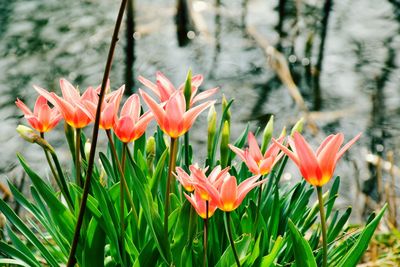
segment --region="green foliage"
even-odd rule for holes
[[[121,179],[117,167],[117,159],[113,157],[109,147],[106,153],[99,152],[100,161],[92,181],[76,257],[79,266],[119,266],[125,261],[128,266],[198,266],[203,265],[203,239],[204,223],[183,195],[182,188],[175,180],[172,187],[168,237],[164,233],[162,218],[164,214],[165,188],[169,157],[168,146],[161,130],[157,129],[152,141],[151,148],[146,150],[146,136],[136,141],[133,149],[128,149],[124,173],[138,216],[136,221],[127,200],[124,210],[125,234],[121,245],[119,185]],[[318,203],[313,202],[314,189],[304,181],[289,184],[280,180],[288,159],[284,156],[274,170],[262,179],[267,179],[262,191],[260,208],[256,205],[259,188],[250,192],[243,202],[231,215],[235,244],[242,266],[318,266],[322,261],[320,224],[318,218]],[[8,183],[14,199],[25,209],[28,219],[19,217],[4,201],[0,200],[0,209],[9,221],[6,230],[7,242],[0,241],[1,264],[21,266],[58,266],[66,263],[69,253],[83,190],[73,182],[66,183],[62,192],[53,188],[26,163],[22,156],[18,155],[21,164],[31,180],[31,198],[24,196],[13,184]],[[365,251],[374,232],[385,211],[386,206],[375,216],[371,217],[366,226],[353,231],[347,226],[351,211],[350,207],[343,211],[334,209],[341,179],[337,176],[330,189],[323,195],[328,225],[328,266],[355,266]],[[208,221],[208,266],[235,266],[232,249],[226,234],[223,212],[218,209]],[[226,103],[215,134],[210,141],[210,151],[206,163],[210,170],[221,162],[217,152],[222,140],[224,122],[229,116],[231,101]],[[230,173],[236,176],[238,181],[245,181],[250,175],[246,165],[235,163],[235,154],[225,149],[223,163],[231,167]],[[232,144],[240,148],[245,146],[249,129],[249,124]],[[273,132],[271,120],[262,140],[268,143]],[[182,156],[186,146],[180,146],[177,164],[184,167]],[[118,157],[122,157],[122,142],[114,139]],[[73,203],[67,206],[64,197],[67,193]]]

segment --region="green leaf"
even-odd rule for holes
[[[158,210],[156,210],[154,205],[150,190],[147,185],[143,184],[141,181],[145,180],[144,174],[136,164],[135,162],[131,161],[128,165],[134,167],[134,172],[132,176],[133,188],[135,188],[136,193],[138,197],[141,201],[141,206],[143,210],[144,215],[154,239],[156,245],[163,259],[169,264],[171,260],[171,253],[168,238],[164,236],[163,225]]]
[[[283,239],[281,236],[277,236],[279,237],[275,240],[274,246],[272,248],[271,252],[267,255],[263,257],[261,263],[261,267],[267,267],[274,266],[274,261],[277,257],[280,250],[283,244]]]
[[[235,242],[235,246],[238,253],[239,260],[242,262],[244,261],[251,242],[253,237],[249,234],[243,234],[239,239],[234,241]],[[231,266],[236,263],[235,262],[233,252],[231,246],[229,245],[226,249],[225,251],[218,262],[217,261],[216,267],[220,267]]]
[[[5,264],[3,265],[7,266],[11,264],[13,267],[14,265],[18,266],[31,267],[31,266],[27,264],[22,261],[13,259],[6,259],[2,258],[1,260],[0,258],[0,264]]]
[[[28,241],[34,245],[39,250],[42,255],[51,266],[58,266],[58,263],[54,257],[49,252],[46,248],[38,239],[35,235],[25,224],[15,213],[1,198],[0,201],[0,209],[9,221],[26,237]]]
[[[83,261],[82,266],[85,267],[89,267],[94,266],[99,267],[104,266],[104,256],[105,244],[106,234],[103,230],[99,225],[96,219],[93,218],[90,222],[87,231],[84,249],[83,252],[83,258],[82,256]]]
[[[340,218],[338,222],[337,222],[333,227],[331,223],[330,231],[328,231],[328,235],[327,242],[330,243],[338,236],[343,229],[344,226],[348,220],[351,214],[352,208],[350,207],[348,207],[344,213]]]
[[[33,262],[35,262],[35,264],[40,265],[38,261],[37,261],[35,257],[32,253],[30,249],[24,244],[20,238],[16,236],[16,235],[7,224],[6,226],[7,232],[12,242],[16,249],[17,249],[22,253],[28,257]]]
[[[3,241],[0,241],[0,252],[5,253],[5,254],[14,258],[23,262],[23,263],[19,265],[26,266],[30,266],[28,267],[36,266],[40,267],[41,266],[36,260],[34,261],[31,260],[29,256],[26,255],[17,249],[14,248],[7,244]],[[4,259],[0,259],[0,260],[6,260]],[[8,260],[10,259],[5,259]]]
[[[356,266],[357,264],[368,247],[369,242],[373,235],[375,230],[379,223],[383,215],[387,208],[387,204],[386,203],[377,216],[365,227],[357,241],[353,246],[346,254],[338,264],[339,267]]]
[[[291,234],[293,245],[293,251],[296,263],[296,266],[307,267],[317,267],[317,265],[312,251],[309,244],[308,243],[304,238],[290,219],[288,221],[289,230]]]

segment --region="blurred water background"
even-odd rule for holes
[[[160,0],[136,1],[135,5],[135,23],[134,40],[135,60],[131,75],[127,70],[126,56],[127,38],[126,24],[121,32],[110,78],[112,88],[116,89],[126,82],[126,73],[134,78],[132,90],[136,91],[140,83],[135,79],[139,74],[154,81],[156,70],[164,72],[177,85],[184,81],[188,68],[205,76],[204,89],[220,86],[219,96],[225,94],[228,99],[235,98],[232,108],[232,140],[236,139],[249,122],[252,131],[264,126],[271,113],[275,116],[275,135],[279,135],[282,126],[292,126],[301,116],[307,116],[319,129],[314,133],[306,126],[305,134],[316,146],[327,135],[334,132],[344,132],[346,141],[363,131],[363,137],[345,156],[336,173],[342,176],[340,202],[342,207],[352,205],[357,208],[353,215],[355,220],[362,218],[363,213],[383,201],[387,195],[399,190],[399,169],[392,168],[394,176],[388,171],[391,167],[389,154],[393,152],[395,165],[399,165],[400,131],[400,55],[400,1],[394,0],[291,1],[283,0],[177,1],[190,4],[190,24],[184,24],[179,47],[175,20],[177,7],[174,1]],[[0,147],[0,170],[2,183],[7,179],[19,181],[23,175],[16,159],[17,151],[25,156],[39,173],[47,173],[42,152],[39,148],[23,141],[14,130],[19,123],[27,124],[13,102],[18,96],[32,108],[36,97],[33,84],[59,92],[58,80],[63,76],[82,89],[100,84],[119,2],[114,0],[74,0],[68,1],[46,0],[0,0],[0,116],[1,124]],[[191,140],[196,148],[195,159],[202,164],[205,154],[206,114],[202,114],[191,134]],[[55,131],[47,135],[68,167],[70,161],[61,123]],[[293,166],[288,168],[284,177],[287,181],[299,179],[300,175]],[[301,92],[302,99],[295,101],[287,87]],[[286,61],[297,88],[291,84],[284,67]],[[90,137],[91,127],[84,131]],[[328,1],[328,9],[323,8]]]

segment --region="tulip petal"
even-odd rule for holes
[[[202,92],[196,95],[192,98],[191,104],[193,104],[197,102],[205,99],[211,96],[216,93],[219,89],[220,88],[216,87]]]
[[[329,141],[325,143],[324,147],[322,149],[317,157],[318,161],[322,174],[322,176],[328,179],[332,177],[336,163],[335,159],[338,151],[343,142],[344,136],[343,138],[343,134],[339,133],[341,134],[334,135],[333,137],[329,138]]]
[[[299,166],[302,174],[304,178],[316,178],[321,177],[321,173],[317,159],[314,153],[309,145],[304,139],[298,132],[295,132],[293,136],[295,145],[301,165]]]
[[[46,98],[40,95],[37,99],[35,103],[34,110],[34,112],[33,112],[35,116],[38,116],[39,112],[39,111],[43,105],[49,106],[47,105],[47,101]]]
[[[208,101],[199,105],[188,110],[184,115],[184,127],[186,131],[190,129],[195,120],[199,115],[199,114],[210,106],[216,102],[214,101]]]
[[[318,158],[318,156],[322,150],[334,136],[332,133],[331,135],[330,135],[323,140],[323,141],[316,151],[316,155]]]
[[[32,116],[34,115],[31,111],[21,100],[17,98],[16,102],[14,103],[18,106],[17,107],[21,109],[25,116],[28,115]]]
[[[339,152],[337,153],[335,161],[339,160],[348,149],[361,137],[362,133],[360,133],[357,135],[345,145],[341,148]]]
[[[263,156],[259,147],[256,139],[253,133],[249,131],[248,136],[249,152],[251,157],[258,163],[263,157]]]
[[[237,198],[237,191],[238,191],[236,178],[233,176],[229,176],[223,183],[221,186],[220,192],[220,196],[222,204],[224,204],[219,208],[222,210],[227,211],[231,211],[235,209],[234,205]]]
[[[164,129],[164,123],[166,116],[166,114],[164,110],[161,106],[161,105],[157,103],[146,93],[142,90],[139,89],[140,94],[145,102],[153,113],[155,118],[161,129]]]
[[[228,144],[229,148],[243,160],[241,161],[246,161],[245,155],[244,151],[230,144]]]
[[[65,79],[60,79],[60,85],[63,97],[67,102],[71,102],[80,101],[80,96],[79,92],[70,82]]]
[[[287,156],[292,159],[294,163],[298,166],[300,166],[300,161],[296,154],[292,151],[291,151],[285,146],[281,144],[276,140],[273,137],[272,140]]]
[[[161,97],[160,92],[158,86],[149,80],[143,77],[144,76],[139,76],[138,79],[141,83],[153,91],[160,100]]]

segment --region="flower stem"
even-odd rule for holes
[[[53,164],[50,160],[49,152],[44,148],[43,148],[45,155],[47,161],[54,178],[56,181],[57,183],[57,185],[59,180]],[[43,132],[40,132],[40,137],[43,139],[45,139],[44,134]],[[60,186],[59,184],[58,186]]]
[[[139,224],[139,220],[135,206],[131,195],[128,187],[126,181],[123,170],[123,168],[119,160],[117,155],[115,146],[111,135],[111,131],[110,130],[106,130],[106,132],[109,142],[114,159],[115,158],[118,170],[121,177],[121,181],[124,187],[129,203],[131,207],[134,218],[137,224],[138,226]],[[129,156],[129,152],[127,152],[128,154]]]
[[[230,212],[226,212],[225,214],[226,214],[227,225],[228,237],[229,238],[232,249],[237,266],[239,267],[241,266],[240,263],[239,259],[235,246],[232,233],[231,226],[231,219]]]
[[[120,239],[121,252],[124,265],[126,262],[125,258],[124,245],[125,228],[124,219],[125,219],[124,212],[124,203],[125,205],[124,198],[124,182],[125,178],[123,174],[120,177],[120,220],[121,234]],[[125,143],[124,142],[122,149],[122,174],[125,166],[126,152],[126,150],[127,144]]]
[[[115,26],[109,51],[106,64],[102,82],[99,96],[99,100],[96,112],[95,121],[93,129],[92,142],[88,163],[86,178],[84,186],[81,204],[73,239],[67,265],[67,267],[72,267],[76,262],[75,254],[77,247],[84,216],[88,196],[90,187],[90,183],[93,172],[94,162],[95,155],[98,137],[100,119],[102,102],[103,102],[106,89],[107,82],[111,68],[113,56],[118,39],[118,34],[121,24],[127,0],[122,0],[119,10]]]
[[[53,164],[50,159],[49,151],[44,148],[44,150],[45,156],[52,173],[54,178],[64,197],[67,202],[68,206],[71,210],[73,210],[73,206],[72,202],[67,185],[62,174],[62,170],[57,157],[55,153],[54,152],[50,152],[52,156],[54,163],[56,164],[57,170],[60,174],[61,175],[58,175]],[[44,133],[41,132],[40,135],[41,138],[44,139]]]
[[[168,219],[169,215],[170,197],[171,185],[173,177],[173,170],[175,169],[176,161],[177,147],[177,143],[178,139],[176,138],[171,137],[170,147],[169,164],[168,175],[167,179],[166,192],[165,199],[164,220],[164,230],[165,238],[168,238]]]
[[[188,170],[190,164],[189,153],[189,131],[184,134],[184,150],[185,166],[187,169]]]
[[[325,217],[324,205],[322,193],[322,187],[318,186],[316,186],[319,204],[320,215],[321,223],[322,234],[323,250],[323,262],[322,266],[325,267],[327,266],[327,229]]]
[[[257,203],[256,214],[254,226],[255,228],[255,230],[258,224],[260,213],[259,215],[260,211],[261,201],[262,196],[262,192],[263,184],[260,184],[259,187]],[[262,175],[261,180],[264,178]]]
[[[76,182],[79,187],[82,187],[81,175],[80,158],[80,152],[81,134],[81,130],[80,128],[76,128],[75,131],[76,136],[75,137],[75,160],[76,178]]]
[[[206,217],[204,220],[204,235],[203,239],[204,245],[203,244],[204,248],[203,261],[203,266],[206,267],[207,265],[207,250],[208,232],[208,228],[209,210],[209,202],[210,201],[206,200]]]

